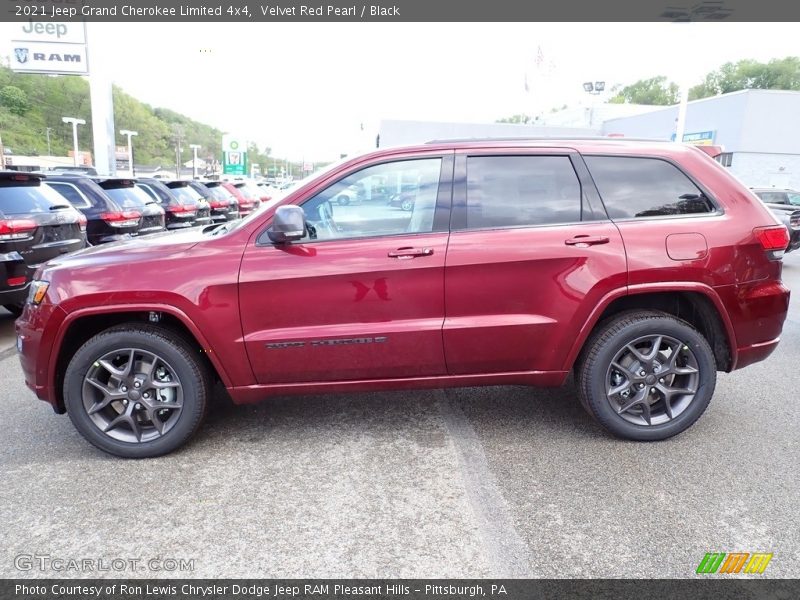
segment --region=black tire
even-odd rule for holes
[[[19,317],[22,313],[24,308],[24,303],[19,303],[17,304],[6,304],[2,306],[13,315],[15,319]]]
[[[204,419],[211,387],[210,380],[206,365],[196,351],[180,336],[155,326],[138,323],[129,323],[105,330],[88,340],[73,356],[66,370],[63,388],[65,406],[70,419],[86,440],[105,452],[124,458],[147,458],[159,456],[169,453],[186,443],[196,432]],[[85,381],[90,369],[97,370],[104,356],[119,352],[123,349],[141,350],[141,356],[150,355],[157,356],[175,377],[182,404],[169,428],[154,439],[137,441],[126,441],[110,437],[111,433],[104,433],[90,415],[86,404],[92,401],[84,397]],[[120,410],[113,408],[123,402],[133,404],[134,400],[125,399],[108,406],[103,411]],[[156,431],[151,419],[150,435],[155,435]],[[108,388],[113,388],[109,379]],[[133,358],[130,363],[136,364]]]
[[[409,199],[406,199],[402,201],[400,206],[402,210],[406,211],[410,211],[413,210],[414,206],[414,201]]]
[[[347,206],[350,202],[350,198],[346,195],[343,194],[337,197],[337,203],[341,206]]]
[[[691,325],[666,313],[640,310],[621,313],[600,324],[589,338],[576,368],[576,375],[579,397],[584,408],[607,430],[618,437],[639,441],[654,441],[670,438],[686,430],[702,415],[711,400],[716,385],[716,361],[708,341]],[[639,362],[629,349],[638,343],[651,344],[647,352],[654,355],[653,363]],[[643,365],[619,370],[612,366],[612,361],[618,364],[622,356],[631,361],[628,365]],[[612,392],[626,386],[627,399]],[[670,360],[670,356],[675,358],[675,374],[670,373]],[[694,390],[694,394],[684,394],[679,390]],[[660,375],[666,375],[667,383],[663,385],[665,379],[659,379]],[[633,404],[638,396],[645,399]],[[668,344],[678,342],[674,349]],[[634,377],[622,377],[623,372]]]

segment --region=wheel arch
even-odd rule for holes
[[[569,371],[576,365],[590,337],[597,327],[609,318],[621,312],[629,310],[658,310],[672,315],[689,323],[703,335],[711,346],[720,371],[730,372],[736,363],[736,342],[734,330],[720,298],[711,287],[681,282],[674,284],[669,283],[649,284],[628,287],[627,293],[612,293],[606,296],[593,311],[582,329],[567,358],[562,370]]]
[[[100,332],[120,324],[141,322],[159,327],[178,335],[198,352],[209,369],[209,373],[220,380],[229,389],[232,383],[223,366],[202,333],[183,311],[173,306],[165,305],[134,306],[128,305],[117,305],[75,311],[69,314],[61,325],[52,347],[48,380],[54,395],[56,412],[65,413],[63,393],[64,373],[69,361],[78,349],[93,336]]]

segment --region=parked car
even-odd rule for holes
[[[75,208],[81,211],[87,220],[87,244],[93,245],[126,240],[138,234],[141,222],[141,214],[138,209],[124,208],[109,197],[106,193],[94,180],[82,175],[62,175],[47,176],[45,185],[51,187],[68,201]]]
[[[72,166],[64,165],[66,166],[56,166],[51,168],[50,171],[55,174],[67,174],[67,173],[84,175],[85,176],[97,176],[98,173],[95,167],[85,166],[80,165]]]
[[[137,186],[159,203],[165,212],[165,225],[168,230],[185,229],[208,223],[208,218],[197,223],[198,211],[198,206],[196,202],[187,200],[183,195],[179,195],[165,185],[165,180],[152,178],[137,178]]]
[[[193,225],[198,226],[207,225],[211,223],[211,209],[209,203],[185,180],[171,180],[164,183],[171,191],[174,196],[178,198],[180,202],[187,206],[195,206],[196,214]]]
[[[138,211],[141,215],[137,235],[142,236],[165,231],[165,211],[160,205],[137,186],[135,180],[122,178],[102,178],[96,179],[97,183],[113,201],[126,210]]]
[[[15,316],[20,315],[28,294],[30,282],[36,269],[48,260],[85,247],[86,243],[86,218],[62,197],[50,188],[42,184],[43,175],[10,171],[0,171],[0,303]]]
[[[752,190],[770,209],[777,218],[785,225],[790,236],[790,241],[786,251],[791,252],[800,248],[800,192],[786,189],[762,188],[753,188]]]
[[[240,218],[239,207],[239,202],[236,197],[222,185],[220,181],[207,181],[203,183],[208,190],[209,194],[209,203],[211,210],[211,216],[213,221],[218,222],[231,221]]]
[[[245,217],[251,213],[260,206],[260,201],[258,198],[250,196],[247,191],[239,188],[231,182],[223,182],[220,183],[224,188],[236,198],[238,203],[240,216]]]
[[[37,270],[30,301],[16,324],[20,360],[27,385],[59,413],[66,412],[85,439],[107,452],[126,457],[150,457],[170,452],[185,443],[201,425],[213,383],[220,380],[236,404],[254,402],[272,394],[300,394],[498,384],[563,385],[574,371],[577,397],[589,413],[613,435],[634,440],[663,440],[686,430],[705,412],[714,391],[718,371],[729,372],[765,359],[777,348],[790,297],[779,276],[789,235],[752,193],[700,148],[675,143],[614,140],[513,140],[446,142],[381,150],[339,163],[310,177],[282,199],[244,219],[219,226],[96,248],[48,263]],[[346,212],[332,202],[342,190],[376,175],[390,182],[415,181],[417,187],[413,211],[397,211],[384,202],[350,206]]]

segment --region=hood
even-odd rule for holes
[[[192,228],[186,231],[172,232],[164,232],[124,241],[90,247],[52,260],[42,267],[46,269],[63,267],[70,268],[105,265],[113,263],[132,262],[164,257],[187,251],[201,241],[208,238],[202,233],[204,228]]]

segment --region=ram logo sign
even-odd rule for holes
[[[702,574],[735,574],[739,573],[756,574],[762,574],[773,557],[773,553],[750,553],[746,552],[724,553],[721,552],[717,553],[706,553],[697,568],[695,573]]]
[[[46,23],[30,21],[26,23],[15,24],[11,31],[11,48],[6,47],[11,58],[10,65],[15,72],[58,74],[86,75],[89,73],[85,29],[85,23]]]

